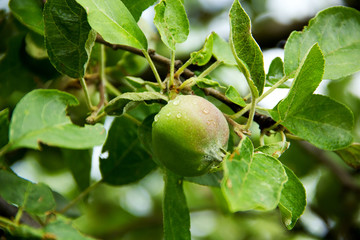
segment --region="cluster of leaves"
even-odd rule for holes
[[[238,107],[239,111],[228,117],[232,128],[241,138],[233,136],[229,143],[229,152],[222,162],[222,171],[185,179],[164,169],[163,223],[165,239],[190,239],[190,217],[182,185],[184,180],[219,188],[231,212],[254,210],[269,211],[278,207],[287,228],[292,229],[306,208],[306,196],[304,187],[293,171],[277,159],[290,147],[285,137],[305,140],[321,149],[335,151],[347,163],[356,168],[360,167],[359,144],[353,142],[352,130],[355,118],[347,106],[326,96],[313,94],[323,79],[335,80],[349,76],[360,70],[359,57],[360,12],[344,7],[333,7],[319,13],[302,32],[293,32],[286,43],[284,62],[279,58],[273,60],[267,75],[265,74],[262,51],[252,37],[250,20],[238,0],[234,1],[230,11],[230,32],[229,44],[214,32],[207,37],[202,49],[190,54],[190,59],[179,68],[175,70],[175,56],[176,44],[184,42],[189,34],[189,23],[182,0],[163,0],[155,6],[154,22],[161,36],[161,41],[170,49],[169,74],[163,82],[153,62],[154,56],[149,53],[147,38],[137,23],[143,10],[154,4],[154,0],[141,1],[49,0],[43,5],[38,0],[11,0],[9,4],[12,13],[27,29],[21,29],[19,34],[10,38],[7,52],[0,62],[0,94],[5,107],[12,106],[9,97],[20,97],[9,121],[9,108],[0,111],[0,177],[1,181],[0,196],[8,203],[17,206],[18,212],[14,219],[0,218],[0,226],[14,236],[48,239],[91,239],[78,232],[63,214],[76,201],[61,209],[56,205],[52,190],[44,184],[34,184],[13,174],[5,160],[8,154],[22,148],[41,150],[43,145],[62,148],[64,156],[77,159],[68,163],[68,167],[72,172],[79,187],[87,193],[99,183],[89,186],[89,149],[102,144],[102,152],[109,156],[100,159],[101,183],[120,186],[136,182],[158,167],[151,159],[151,127],[155,114],[170,99],[180,92],[184,93],[195,92],[202,96],[201,89],[224,87],[207,75],[220,65],[236,65],[247,81],[251,98],[245,101],[234,86],[226,86],[224,93],[216,92]],[[106,73],[105,58],[106,48],[94,41],[99,38],[114,46],[142,54],[148,62],[156,78],[157,83],[134,77],[136,73],[127,75],[117,89],[110,80],[111,73]],[[279,87],[289,88],[289,94],[273,108],[266,111],[267,117],[274,119],[274,125],[262,131],[261,137],[278,132],[283,136],[281,141],[255,147],[251,138],[243,134],[249,132],[258,103]],[[46,83],[50,75],[62,83],[77,79],[84,91],[84,101],[89,123],[97,122],[105,115],[116,117],[107,133],[102,123],[79,125],[72,122],[67,114],[69,107],[79,105],[77,98]],[[37,89],[35,78],[30,71],[25,70],[18,60],[25,33],[29,48],[28,53],[49,60],[56,70],[48,75],[42,75],[42,89]],[[88,86],[92,75],[99,80],[100,104],[92,106]],[[41,219],[43,227],[37,228],[20,223],[24,211]],[[183,73],[189,65],[205,66],[204,70],[196,76],[187,79]],[[105,90],[113,98],[107,103],[105,99]],[[248,112],[247,120],[241,117]],[[265,85],[271,88],[264,92]]]

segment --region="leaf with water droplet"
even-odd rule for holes
[[[201,111],[205,114],[208,114],[209,112],[209,110],[205,108]]]

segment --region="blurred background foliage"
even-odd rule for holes
[[[188,205],[191,211],[191,231],[194,239],[202,240],[283,239],[360,239],[360,193],[359,189],[360,181],[359,171],[346,166],[336,154],[310,149],[297,142],[291,142],[290,148],[280,159],[296,173],[306,187],[308,205],[306,211],[292,231],[288,231],[282,224],[278,211],[263,213],[254,211],[229,214],[218,189],[206,187],[186,182],[185,187]],[[96,188],[81,205],[69,212],[70,216],[76,218],[75,225],[83,232],[101,239],[122,239],[126,240],[139,239],[161,239],[162,233],[161,205],[163,184],[162,178],[158,171],[154,171],[138,183],[121,187],[114,187],[103,184]],[[78,82],[60,75],[51,65],[44,49],[42,37],[24,27],[9,11],[6,0],[1,0],[0,9],[0,109],[9,108],[11,112],[23,95],[34,88],[55,88],[72,93],[79,99],[80,105],[67,111],[75,123],[82,125],[87,114],[81,87]],[[70,200],[75,197],[86,187],[76,182],[91,182],[100,179],[98,167],[98,158],[101,148],[94,148],[90,162],[90,152],[70,153],[57,148],[43,146],[42,152],[22,149],[5,155],[5,160],[18,175],[35,182],[44,182]],[[334,5],[350,6],[360,10],[360,2],[356,0],[343,1],[339,0],[296,1],[276,0],[248,0],[242,2],[253,23],[253,34],[264,52],[266,72],[271,60],[277,56],[283,57],[283,46],[292,30],[301,30],[318,11]],[[189,39],[178,47],[177,56],[185,62],[191,51],[200,49],[206,36],[213,31],[227,39],[229,34],[228,15],[232,0],[185,0],[186,9],[190,20],[191,30]],[[128,75],[138,76],[148,80],[154,77],[142,58],[126,52],[107,49],[107,73],[110,82],[123,91],[130,91],[133,87],[124,77]],[[324,81],[317,91],[330,96],[350,107],[355,116],[356,124],[354,131],[355,141],[360,142],[360,74],[349,77],[335,81]],[[165,56],[169,53],[160,42],[152,22],[154,12],[151,8],[144,12],[139,23],[149,39],[150,47]],[[226,83],[237,83],[238,88],[245,96],[247,90],[241,82],[241,76],[232,67],[221,67],[211,74],[213,78]],[[91,179],[80,180],[72,177],[68,166],[72,162],[83,158],[81,166],[93,164],[89,173],[90,167],[83,167]],[[277,90],[272,98],[267,98],[261,103],[266,107],[271,107],[286,94],[286,90]],[[89,72],[97,72],[99,48],[97,44],[93,50]],[[87,79],[94,104],[99,100],[96,90],[96,81],[91,76]],[[145,115],[140,111],[131,113],[140,118]],[[159,65],[163,77],[167,69]],[[345,177],[350,178],[354,185],[346,183]],[[59,197],[59,204],[69,201]],[[104,124],[108,126],[112,119],[108,118]]]

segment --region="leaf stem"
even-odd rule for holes
[[[0,216],[0,223],[2,223],[12,227],[17,227],[17,224],[16,224],[10,220],[4,217]]]
[[[21,205],[18,209],[18,211],[16,215],[14,220],[15,224],[17,224],[18,225],[22,216],[23,212],[23,208]]]
[[[235,133],[236,133],[242,140],[244,136],[243,129],[244,126],[234,121],[229,115],[225,114],[223,114],[225,117],[228,123],[232,126]]]
[[[61,210],[58,212],[62,214],[64,213],[77,203],[77,202],[83,198],[94,189],[103,181],[101,180],[100,180],[91,185],[87,188],[74,199],[67,205]]]
[[[93,124],[97,123],[100,119],[106,116],[106,112],[101,112],[100,114],[93,116],[91,116],[86,119],[88,123]]]
[[[263,132],[262,131],[259,138],[260,146],[264,146],[265,145],[264,136],[265,138],[265,133]]]
[[[80,79],[80,83],[84,92],[85,96],[85,98],[88,109],[92,111],[93,109],[93,108],[90,98],[87,86],[85,80],[85,78],[83,77],[81,78]]]
[[[26,191],[24,195],[24,199],[21,207],[20,205],[18,208],[18,210],[14,220],[14,222],[17,226],[20,222],[20,220],[23,214],[24,208],[24,206],[26,206],[31,189],[31,183],[28,183],[27,186]]]
[[[173,50],[171,50],[171,56],[170,71],[170,76],[169,87],[171,87],[174,83],[174,77],[175,61],[175,51]]]
[[[286,82],[289,78],[288,76],[285,76],[277,82],[269,89],[265,92],[257,99],[257,103],[264,99],[266,97],[276,89],[282,84]]]
[[[211,65],[204,71],[197,77],[199,78],[203,78],[207,76],[208,75],[220,65],[223,62],[218,60]]]
[[[240,117],[247,112],[250,108],[250,104],[247,104],[246,107],[243,108],[239,111],[232,115],[231,116],[232,119],[236,119]]]
[[[105,71],[106,65],[106,61],[105,46],[103,45],[101,45],[101,50],[100,48],[101,54],[100,71],[100,83],[99,87],[100,97],[100,101],[98,105],[98,111],[100,111],[100,110],[105,103],[106,99],[105,98],[105,93],[104,89],[106,80],[106,75]]]
[[[114,95],[119,96],[122,94],[118,89],[113,86],[110,82],[106,80],[105,83],[105,85],[108,91],[112,92]]]
[[[193,61],[191,57],[190,59],[189,59],[176,71],[175,76],[178,77],[182,74],[187,67],[192,64],[192,60]]]
[[[12,145],[10,142],[8,143],[0,149],[0,157],[2,157],[8,150],[11,146]]]
[[[187,87],[191,87],[195,85],[196,83],[196,79],[194,78],[190,78],[186,80],[179,86],[178,90],[180,91],[184,88]]]
[[[149,65],[153,72],[158,83],[161,90],[162,91],[164,90],[164,86],[162,81],[156,68],[149,54],[146,50],[142,50],[143,53],[149,64]]]
[[[266,97],[276,89],[282,84],[288,80],[289,78],[286,76],[285,76],[276,83],[269,89],[265,92],[259,97],[256,100],[256,104],[263,100]],[[237,119],[238,118],[248,111],[251,107],[251,105],[249,103],[247,106],[242,109],[238,112],[234,114],[231,116],[233,119]]]
[[[131,115],[127,113],[124,113],[123,116],[127,118],[133,122],[138,126],[139,126],[143,123],[141,122],[137,119]]]
[[[245,130],[249,130],[250,126],[251,127],[255,113],[256,107],[256,99],[254,94],[252,94],[252,98],[250,106],[250,111],[247,123],[245,126]]]

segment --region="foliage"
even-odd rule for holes
[[[158,38],[151,37],[139,20],[142,12],[155,4],[154,0],[141,1],[115,0],[100,1],[90,0],[57,0],[37,1],[10,0],[9,5],[10,12],[0,16],[0,31],[4,38],[0,43],[0,234],[13,239],[150,239],[193,239],[196,214],[214,214],[220,220],[211,237],[198,239],[247,239],[247,234],[262,239],[258,225],[254,231],[248,221],[254,220],[269,232],[278,228],[285,240],[294,232],[283,232],[294,228],[311,238],[301,218],[308,202],[312,209],[316,209],[337,237],[345,239],[351,233],[355,239],[360,236],[358,221],[360,187],[356,170],[360,167],[359,122],[360,100],[355,96],[338,93],[359,70],[360,43],[360,12],[348,7],[332,7],[319,12],[302,31],[291,33],[285,45],[284,60],[278,57],[273,60],[266,75],[264,67],[264,54],[251,32],[251,20],[239,0],[234,0],[229,12],[230,35],[228,42],[214,32],[208,35],[198,50],[189,53],[183,64],[176,59],[178,46],[189,38],[191,22],[186,2],[179,0],[161,0],[154,6],[155,14],[153,22],[158,31]],[[172,155],[168,160],[177,161],[188,152],[197,156],[196,148],[204,138],[192,125],[197,121],[186,122],[174,119],[163,130],[180,142],[179,146],[157,141],[153,153],[152,130],[157,120],[156,114],[167,104],[172,104],[178,95],[198,95],[213,103],[225,115],[231,132],[229,140],[222,152],[206,152],[207,159],[218,159],[221,154],[220,163],[200,176],[188,177],[177,175],[155,159],[159,152]],[[23,178],[18,166],[35,161],[44,174],[72,173],[73,187],[62,193],[50,184],[33,182]],[[226,83],[212,74],[222,68],[236,70],[245,81],[248,96],[244,97],[238,88],[239,78]],[[271,109],[263,109],[258,103],[279,88],[288,89],[288,94]],[[307,197],[303,182],[320,172],[315,197]],[[153,213],[144,214],[141,210],[147,197],[154,200]],[[315,91],[324,79],[329,79],[328,96],[319,94]],[[333,197],[327,181],[333,182],[336,176],[336,193]],[[91,168],[99,170],[101,175],[97,181],[91,178]],[[192,172],[193,165],[183,161],[185,172]],[[317,172],[318,162],[327,165],[331,172],[322,168]],[[170,59],[157,53],[148,46],[155,46]],[[94,156],[100,161],[99,169],[90,160]],[[284,227],[275,226],[274,218],[282,220]],[[341,232],[348,218],[348,233]],[[148,67],[152,70],[151,75],[144,70]],[[330,196],[329,203],[320,202]],[[197,136],[195,143],[189,135]],[[102,154],[96,154],[100,145]],[[188,114],[184,109],[179,116]]]

